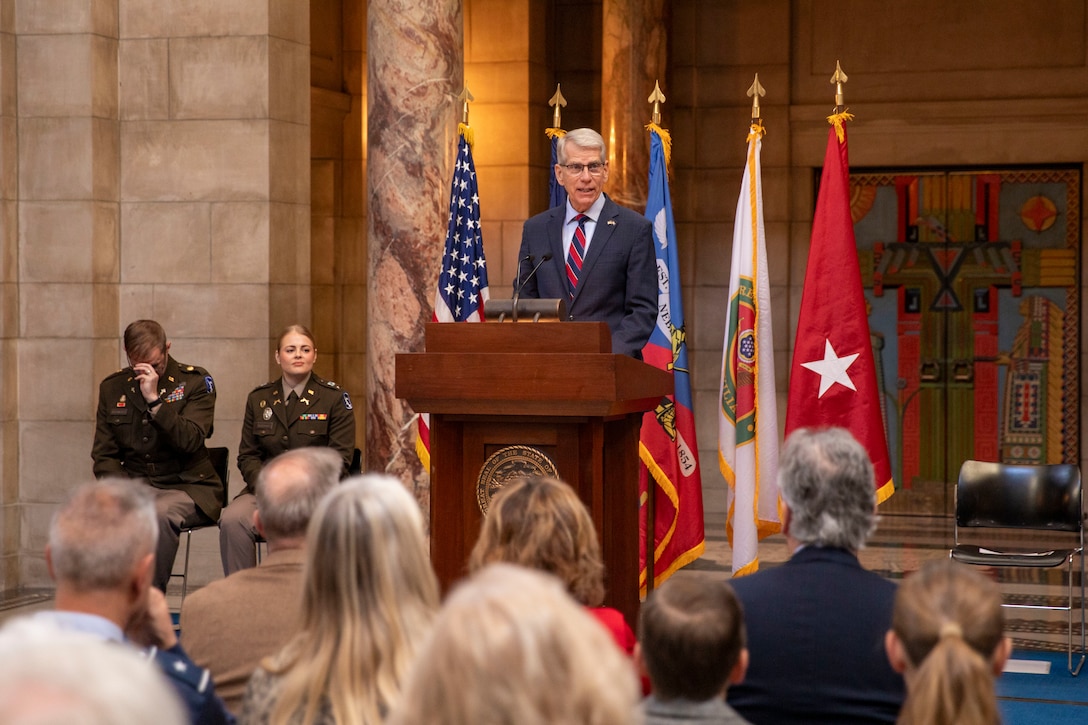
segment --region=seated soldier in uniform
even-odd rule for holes
[[[95,437],[92,453],[95,477],[114,476],[145,479],[154,489],[159,530],[153,584],[165,592],[176,554],[181,529],[196,524],[214,525],[220,517],[220,483],[204,443],[212,432],[216,396],[212,377],[203,368],[181,364],[169,356],[170,344],[161,325],[153,320],[136,320],[124,331],[124,346],[130,366],[107,377],[100,385]]]

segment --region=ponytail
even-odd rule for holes
[[[911,676],[909,687],[910,693],[900,713],[897,725],[995,725],[1000,722],[990,663],[985,659],[963,639],[959,626],[948,622],[942,629],[940,638]]]
[[[999,725],[1000,721],[994,685],[994,662],[1004,655],[1004,621],[1000,594],[994,582],[978,572],[949,560],[933,560],[904,580],[897,593],[892,620],[892,633],[901,647],[908,695],[898,717],[898,725]]]

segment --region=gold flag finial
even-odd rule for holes
[[[566,100],[562,94],[559,83],[557,83],[556,91],[549,101],[549,106],[553,106],[553,127],[557,128],[561,128],[561,107],[565,107],[567,104]]]
[[[475,100],[466,83],[458,98],[463,102],[462,115],[462,125],[469,126],[469,103]]]
[[[660,104],[665,102],[666,99],[660,88],[658,81],[655,81],[655,88],[646,101],[653,104],[652,117],[652,123],[656,125],[660,125],[661,118],[660,113]]]
[[[830,83],[836,85],[835,102],[835,113],[841,113],[845,111],[844,95],[843,86],[848,81],[848,77],[842,70],[838,59],[836,62],[836,70],[834,74],[830,79]]]
[[[752,98],[752,119],[753,123],[760,121],[760,97],[765,96],[765,90],[759,82],[758,73],[756,73],[753,83],[747,92],[747,95]]]

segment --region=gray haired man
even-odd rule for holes
[[[843,428],[798,429],[790,435],[782,452],[778,474],[783,504],[783,527],[791,557],[785,564],[730,581],[746,615],[750,661],[745,681],[728,689],[728,703],[754,724],[827,723],[894,723],[904,697],[904,680],[890,668],[881,645],[890,624],[896,585],[861,567],[857,554],[877,525],[874,471],[865,449]]]
[[[229,710],[239,712],[247,681],[261,659],[278,651],[295,629],[302,597],[304,546],[308,524],[320,500],[339,481],[343,460],[333,448],[307,447],[288,451],[271,460],[261,471],[257,479],[254,523],[257,530],[267,541],[268,554],[256,568],[242,569],[195,592],[185,600],[180,621],[183,639],[195,662],[211,671],[216,685]]]

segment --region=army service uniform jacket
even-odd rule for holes
[[[207,452],[205,441],[212,433],[216,395],[212,377],[203,368],[181,364],[168,356],[166,369],[158,382],[162,403],[155,415],[151,416],[131,367],[125,368],[107,377],[100,385],[95,437],[92,453],[94,476],[117,476],[146,479],[157,488],[179,489],[185,491],[204,514],[214,521],[219,519],[221,484]]]
[[[258,474],[265,463],[285,451],[308,446],[328,446],[340,454],[343,460],[342,475],[346,473],[352,460],[355,444],[355,423],[350,397],[335,383],[312,374],[304,387],[304,393],[296,405],[293,417],[289,421],[283,396],[282,378],[278,378],[254,389],[247,398],[237,463],[246,485],[244,493],[254,493]]]

